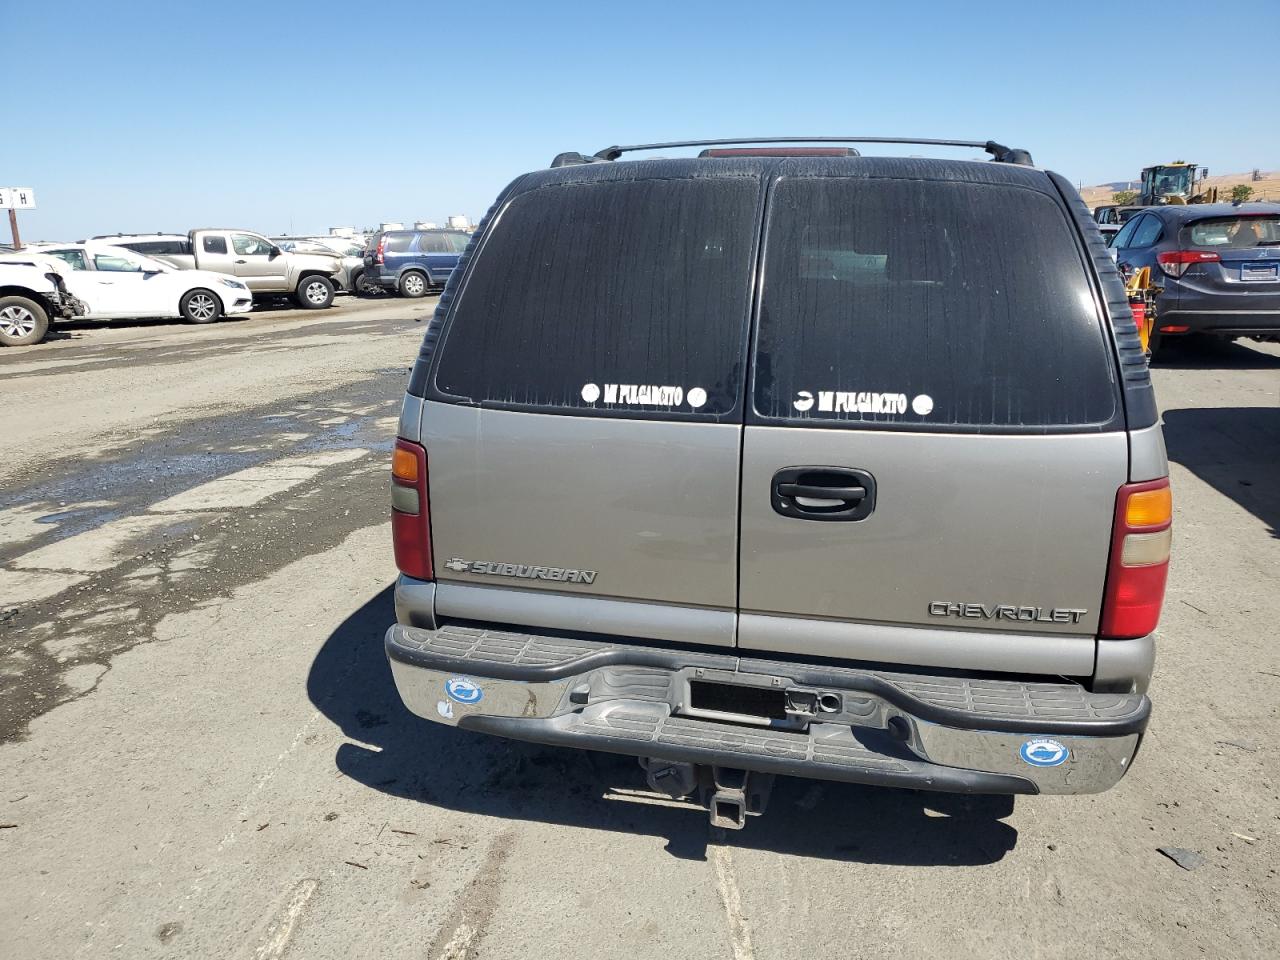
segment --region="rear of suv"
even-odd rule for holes
[[[364,255],[365,271],[362,278],[366,285],[396,292],[405,297],[420,298],[443,288],[457,264],[470,239],[470,234],[459,230],[424,229],[387,231],[380,232],[371,239]]]
[[[861,157],[749,155],[613,162],[617,148],[520,177],[500,196],[446,290],[425,337],[403,406],[392,479],[397,620],[385,648],[404,703],[423,718],[511,738],[639,756],[653,787],[677,797],[700,791],[716,824],[738,828],[761,807],[775,773],[965,793],[1087,793],[1107,789],[1125,774],[1147,724],[1154,630],[1162,601],[1171,539],[1167,466],[1151,384],[1122,284],[1085,206],[1065,179],[1030,166],[1026,153],[987,145],[1005,163]]]
[[[1148,208],[1121,229],[1112,244],[1121,273],[1131,276],[1146,267],[1151,278],[1155,323],[1152,338],[1153,355],[1165,342],[1193,334],[1230,340],[1246,336],[1259,340],[1280,340],[1280,205],[1264,203],[1172,205]]]

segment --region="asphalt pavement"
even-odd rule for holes
[[[1280,646],[1280,345],[1238,344],[1181,352],[1154,370],[1175,489],[1174,565],[1161,628],[1151,727],[1130,775],[1109,793],[1087,797],[970,798],[780,779],[767,812],[738,834],[710,830],[704,811],[649,795],[634,760],[510,743],[416,720],[399,704],[381,648],[393,611],[386,469],[402,391],[434,300],[342,299],[332,311],[270,310],[200,328],[173,323],[79,324],[30,349],[0,349],[0,958],[444,958],[781,958],[1274,957],[1280,940]]]

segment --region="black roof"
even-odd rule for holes
[[[721,158],[665,158],[585,163],[538,170],[524,175],[513,186],[518,192],[560,185],[669,178],[692,179],[744,178],[763,179],[776,175],[855,178],[924,179],[1027,187],[1044,192],[1055,192],[1047,171],[1023,165],[986,161],[870,156],[848,157],[753,157]]]
[[[1203,219],[1247,215],[1280,215],[1280,203],[1261,201],[1238,204],[1226,203],[1178,205],[1160,205],[1144,208],[1158,214],[1167,221],[1185,222]]]

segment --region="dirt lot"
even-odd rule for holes
[[[1088,798],[975,799],[781,780],[765,817],[728,836],[709,831],[705,814],[648,797],[634,761],[507,743],[415,720],[399,705],[380,646],[393,615],[385,466],[408,368],[433,301],[346,301],[330,312],[265,312],[204,328],[168,324],[76,328],[41,346],[0,352],[0,862],[0,956],[33,960],[90,957],[348,958],[352,957],[777,958],[1274,957],[1280,938],[1280,654],[1274,627],[1280,616],[1280,345],[1235,345],[1179,355],[1156,371],[1176,494],[1175,557],[1153,689],[1155,716],[1134,770],[1113,792]],[[1184,847],[1203,859],[1188,871],[1156,851]]]

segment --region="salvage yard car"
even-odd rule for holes
[[[470,239],[470,234],[460,230],[422,229],[381,231],[372,237],[364,254],[365,282],[373,287],[396,292],[407,298],[419,298],[444,287],[457,264]]]
[[[392,530],[399,575],[386,649],[399,693],[412,713],[436,722],[520,740],[638,756],[654,790],[703,798],[714,824],[737,829],[763,808],[774,774],[967,793],[1078,794],[1107,790],[1128,771],[1147,725],[1156,628],[1172,542],[1168,469],[1152,386],[1122,283],[1087,209],[1070,183],[998,143],[945,142],[989,151],[995,162],[845,155],[801,147],[711,151],[706,157],[620,161],[631,150],[701,146],[682,142],[558,156],[552,168],[520,176],[497,200],[443,294],[409,379],[392,466]]]
[[[1131,276],[1146,266],[1153,282],[1155,325],[1151,337],[1151,352],[1154,357],[1173,339],[1195,335],[1229,340],[1247,336],[1259,340],[1280,340],[1280,204],[1260,202],[1241,204],[1206,204],[1157,206],[1146,209],[1124,226],[1111,243],[1121,272]]]
[[[70,318],[85,308],[68,290],[61,269],[54,264],[39,261],[6,262],[15,255],[7,249],[0,264],[0,346],[25,346],[41,342],[47,334],[51,319],[55,317]]]
[[[339,254],[330,252],[288,253],[262,235],[246,231],[223,229],[192,230],[185,239],[179,235],[151,235],[103,237],[95,238],[157,257],[180,268],[206,270],[236,277],[246,284],[256,297],[263,298],[290,295],[303,309],[322,309],[331,305],[335,288],[339,285],[343,266]]]
[[[85,307],[76,317],[86,319],[120,319],[179,318],[198,324],[210,323],[222,316],[248,312],[253,306],[252,294],[244,283],[230,277],[203,270],[183,270],[123,248],[103,244],[87,243],[42,246],[36,253],[59,259],[71,268],[71,273],[64,273],[67,285]]]

